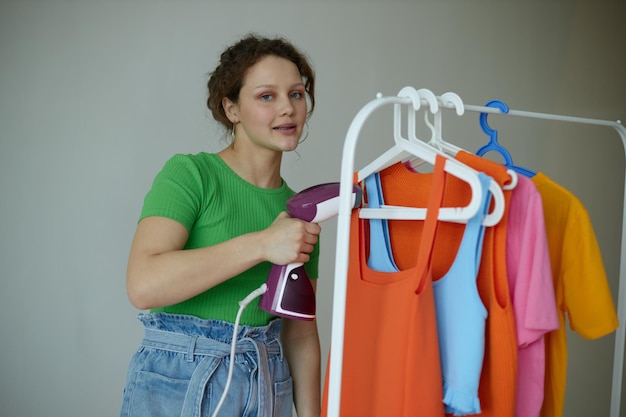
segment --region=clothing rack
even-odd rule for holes
[[[367,119],[375,110],[390,104],[412,105],[416,112],[421,104],[428,105],[429,101],[424,99],[417,103],[404,93],[408,87],[404,87],[397,96],[384,96],[380,93],[357,113],[350,125],[346,135],[343,150],[341,168],[339,205],[337,227],[337,236],[330,357],[328,381],[327,417],[338,417],[340,408],[344,339],[345,311],[349,250],[350,220],[352,209],[352,202],[351,198],[354,174],[354,156],[361,129]],[[617,311],[619,322],[615,337],[610,417],[619,417],[620,409],[626,328],[626,171],[622,223],[622,233]],[[496,114],[610,127],[616,131],[622,141],[626,158],[626,128],[619,121],[613,121],[516,110],[510,110],[504,113],[498,108],[475,105],[463,105],[466,111]],[[438,105],[440,109],[456,110],[454,104],[444,101]]]

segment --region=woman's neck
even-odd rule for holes
[[[235,173],[248,182],[260,188],[278,188],[282,186],[282,180],[280,172],[282,152],[251,152],[245,149],[237,148],[232,145],[217,153],[222,159]]]

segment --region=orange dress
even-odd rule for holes
[[[398,272],[382,272],[371,269],[367,266],[367,221],[359,219],[358,210],[354,211],[351,219],[349,259],[340,410],[341,417],[411,417],[415,416],[434,417],[443,417],[442,386],[433,291],[430,266],[432,248],[443,191],[443,160],[438,158],[435,167],[434,181],[429,196],[427,217],[425,221],[410,221],[423,224],[423,233],[419,236],[408,236],[406,241],[399,243],[396,247],[406,249],[406,254],[414,260],[409,267]],[[326,415],[328,379],[323,402],[323,415]]]

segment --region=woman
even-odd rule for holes
[[[239,302],[266,280],[271,263],[284,264],[305,261],[309,277],[317,277],[319,225],[291,218],[284,212],[286,200],[294,194],[280,176],[282,153],[295,150],[314,106],[314,73],[305,56],[286,40],[249,35],[226,49],[208,82],[208,106],[214,117],[231,133],[232,143],[218,154],[175,155],[164,166],[147,195],[130,251],[127,274],[127,289],[130,301],[139,309],[150,309],[150,314],[139,314],[147,332],[141,346],[130,363],[121,416],[187,416],[212,415],[224,390],[228,376],[230,345]],[[320,348],[316,322],[277,318],[259,309],[257,299],[243,311],[237,341],[237,353],[233,366],[232,384],[220,411],[220,416],[290,416],[294,402],[299,417],[318,416],[320,412]]]

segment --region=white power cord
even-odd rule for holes
[[[256,298],[267,291],[267,286],[264,282],[260,287],[253,291],[249,295],[239,302],[240,307],[236,316],[231,344],[230,361],[227,380],[223,393],[214,412],[213,411],[212,417],[217,417],[218,413],[222,406],[228,392],[232,379],[237,336],[240,319],[245,307]]]

